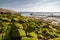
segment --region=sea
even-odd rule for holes
[[[48,16],[53,16],[51,17],[44,18],[47,19],[53,20],[51,19],[58,21],[56,22],[60,23],[60,12],[20,12],[22,16],[28,16],[26,17],[31,16],[39,18],[37,17],[43,17],[41,18]],[[53,17],[55,16],[59,17],[57,18]]]
[[[60,16],[60,12],[21,12],[21,15],[26,16],[31,16],[31,14],[34,16],[39,16],[43,15],[48,16]]]

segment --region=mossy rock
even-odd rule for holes
[[[5,30],[6,31],[2,33],[2,35],[3,37],[2,36],[3,40],[11,40],[10,30],[12,29],[8,28],[9,29]]]
[[[24,30],[19,30],[19,33],[21,37],[24,36],[26,36],[26,34]]]
[[[38,40],[38,39],[30,37],[22,37],[21,40]]]
[[[51,39],[48,40],[60,40],[60,37],[57,38]]]
[[[33,38],[37,38],[37,34],[35,32],[31,32],[29,33],[28,31],[27,35],[33,37]]]
[[[48,27],[52,29],[54,27],[52,25],[48,25],[50,26]]]
[[[33,32],[35,30],[34,27],[28,26],[26,30],[26,32]]]
[[[13,18],[14,21],[19,21],[19,19],[17,18]]]
[[[23,25],[19,23],[15,23],[15,26],[19,29],[23,29]]]
[[[11,32],[12,36],[11,34],[12,38],[20,37],[19,31],[16,29],[17,30],[12,30],[12,34]]]
[[[59,38],[55,38],[52,40],[60,40],[60,36]]]
[[[3,40],[2,35],[1,33],[0,36],[0,40]]]

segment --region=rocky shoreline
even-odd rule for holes
[[[54,25],[59,25],[60,23],[60,18],[59,20],[60,17],[38,17],[32,16],[28,16],[28,18],[33,19],[38,19],[47,21]]]

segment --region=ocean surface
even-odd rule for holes
[[[60,22],[60,12],[21,12],[21,15],[29,17],[28,16],[38,17],[36,18],[40,17],[45,18],[43,17],[50,16],[59,16],[59,18],[52,17],[48,17],[44,19],[56,20],[59,24]]]
[[[31,16],[31,14],[34,16],[38,16],[42,15],[49,16],[60,16],[60,12],[21,12],[21,15],[26,16]]]

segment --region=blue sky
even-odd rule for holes
[[[27,11],[40,12],[60,12],[60,0],[0,0],[0,6],[1,8],[5,8],[14,10],[19,11]]]

